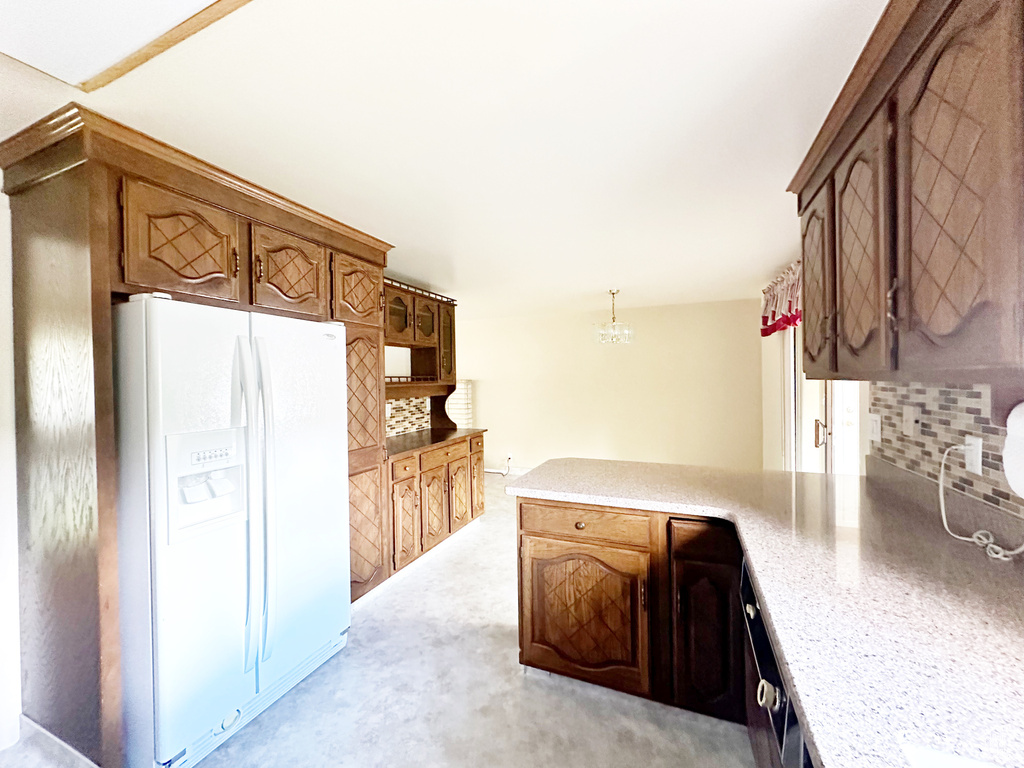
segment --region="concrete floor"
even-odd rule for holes
[[[525,671],[518,663],[515,519],[514,500],[504,495],[502,477],[488,476],[487,513],[355,604],[349,646],[207,758],[202,768],[249,766],[351,766],[355,768],[422,766],[547,766],[595,768],[630,766],[690,768],[748,768],[754,766],[745,728],[536,670]],[[0,768],[66,766],[70,763],[46,761],[27,749],[24,742],[0,755]]]

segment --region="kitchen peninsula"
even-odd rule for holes
[[[892,494],[880,479],[795,473],[742,473],[697,467],[566,458],[552,460],[508,484],[506,493],[519,497],[521,604],[537,598],[522,587],[529,575],[523,550],[536,540],[523,508],[539,504],[562,510],[563,527],[546,535],[570,541],[600,514],[646,514],[651,520],[650,571],[642,574],[667,606],[669,590],[657,584],[665,570],[664,530],[675,520],[713,519],[733,523],[788,692],[799,716],[809,752],[817,768],[908,766],[903,745],[922,746],[1011,767],[1024,766],[1024,732],[1018,722],[1024,706],[1024,607],[1020,598],[1021,565],[991,562],[982,551],[946,536],[937,512]],[[657,625],[663,614],[653,602],[647,631],[653,639],[667,630]],[[532,638],[525,638],[521,614],[521,651]]]

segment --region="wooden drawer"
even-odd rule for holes
[[[533,532],[612,542],[636,547],[649,548],[649,516],[619,512],[596,508],[544,505],[523,501],[520,508],[522,530]]]
[[[413,454],[400,459],[392,461],[392,480],[399,481],[414,476],[417,470],[417,455]]]
[[[484,439],[483,435],[478,435],[470,438],[470,451],[474,453],[482,451],[484,446]]]
[[[420,465],[421,471],[426,471],[464,457],[468,456],[469,451],[467,439],[462,441],[446,445],[439,448],[424,452],[421,456],[420,461]]]

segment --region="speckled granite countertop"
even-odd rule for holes
[[[1011,768],[1024,768],[1024,570],[1021,565],[992,562],[975,546],[952,539],[943,531],[939,514],[900,499],[875,482],[864,478],[782,473],[742,473],[687,466],[557,458],[508,483],[508,495],[726,518],[736,525],[778,655],[807,738],[821,768],[907,767],[900,744],[922,745]]]
[[[484,433],[485,429],[424,429],[387,438],[386,445],[389,458],[403,454]]]

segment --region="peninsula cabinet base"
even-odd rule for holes
[[[733,526],[726,522],[653,512],[521,498],[517,500],[519,535],[520,663],[735,722],[745,723],[747,690],[739,584],[742,553]]]

